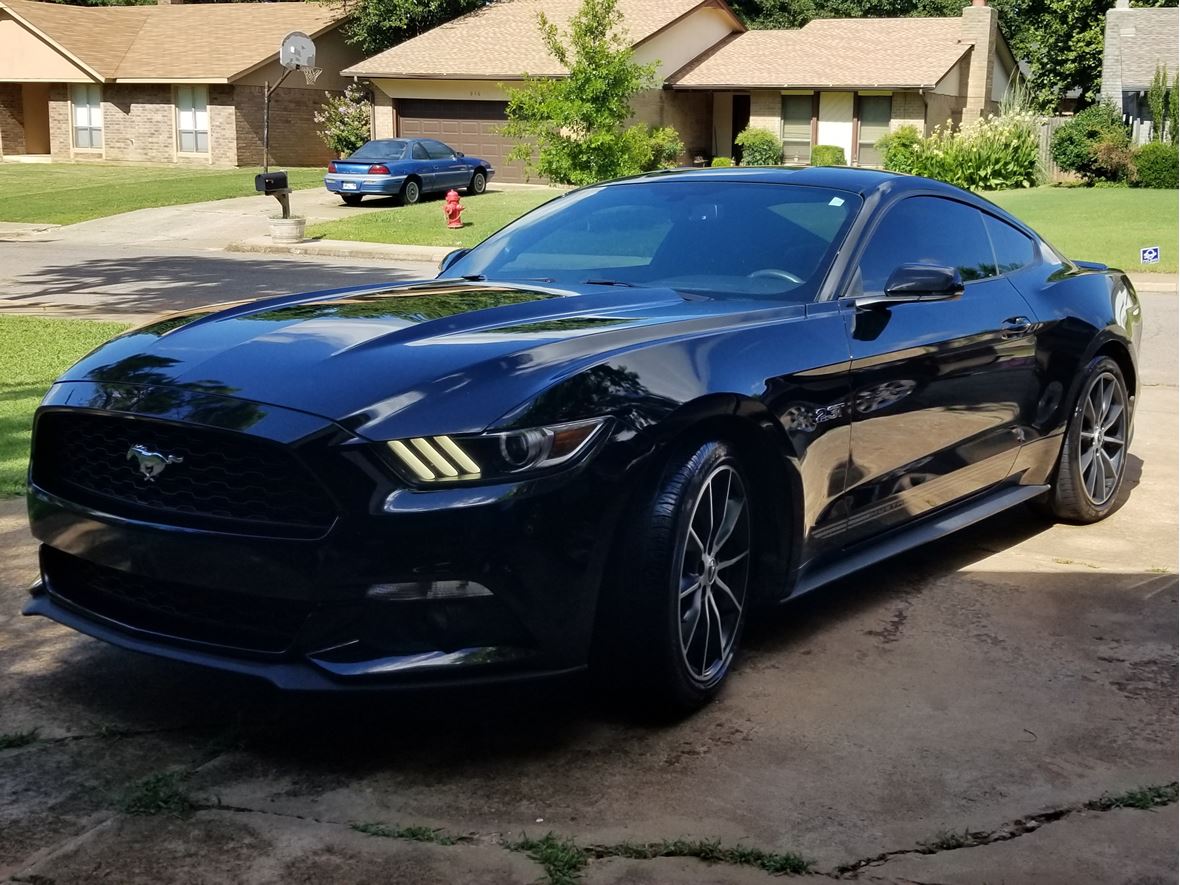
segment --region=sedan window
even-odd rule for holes
[[[1004,274],[1026,266],[1034,261],[1036,252],[1034,241],[1022,232],[1010,225],[992,216],[984,214],[985,226],[995,252],[998,273]]]
[[[368,142],[352,154],[350,159],[384,160],[392,160],[401,159],[404,155],[407,143],[403,140],[397,139],[379,139]]]
[[[426,150],[425,146],[421,142],[413,144],[412,154],[412,158],[416,160],[425,160],[429,159],[429,155]]]
[[[804,302],[815,297],[834,252],[862,203],[854,194],[819,188],[748,182],[695,180],[627,183],[582,189],[544,205],[487,240],[447,270],[450,275],[481,275],[491,279],[545,279],[564,284],[604,284],[664,287],[717,298],[750,298]]]
[[[432,140],[427,140],[420,143],[424,145],[427,153],[431,159],[452,159],[454,156],[454,151],[446,145],[440,142]]]
[[[891,274],[902,264],[927,264],[957,268],[965,282],[996,276],[995,258],[984,226],[982,213],[966,204],[940,198],[919,196],[906,199],[889,210],[874,231],[859,264],[861,292],[868,293],[882,292]]]

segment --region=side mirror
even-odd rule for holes
[[[464,158],[465,154],[464,153],[460,151],[456,151],[455,153],[455,157],[458,158]]]
[[[912,302],[950,300],[960,297],[965,290],[959,270],[950,267],[924,264],[904,264],[897,268],[889,278],[883,294],[862,296],[855,299],[855,305],[860,308],[878,305],[886,306]]]
[[[461,258],[467,254],[470,250],[465,248],[460,248],[447,253],[439,263],[439,273],[444,272]]]

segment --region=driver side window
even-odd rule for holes
[[[874,294],[883,292],[890,275],[902,264],[929,264],[956,268],[965,283],[996,276],[995,259],[981,213],[972,207],[951,200],[935,197],[919,196],[906,199],[891,208],[876,228],[860,261],[852,294]]]

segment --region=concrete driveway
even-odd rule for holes
[[[771,882],[750,860],[770,866],[801,855],[816,877],[927,883],[1174,883],[1177,869],[1177,409],[1174,295],[1145,300],[1150,327],[1125,506],[1097,527],[1045,525],[1024,510],[1007,514],[932,546],[862,573],[752,626],[740,665],[720,701],[684,723],[656,727],[621,720],[571,681],[540,688],[390,697],[292,698],[251,682],[133,655],[17,613],[37,566],[19,502],[0,503],[0,736],[0,864],[0,878],[31,883],[134,882],[559,882],[572,869],[591,883]],[[666,850],[714,857],[635,859],[639,846],[680,839]],[[551,832],[577,841],[521,842]]]

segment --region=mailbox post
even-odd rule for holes
[[[282,218],[286,219],[290,218],[289,194],[293,191],[289,186],[287,173],[282,171],[260,173],[255,176],[255,186],[257,191],[263,194],[275,197],[279,202],[282,209]]]

